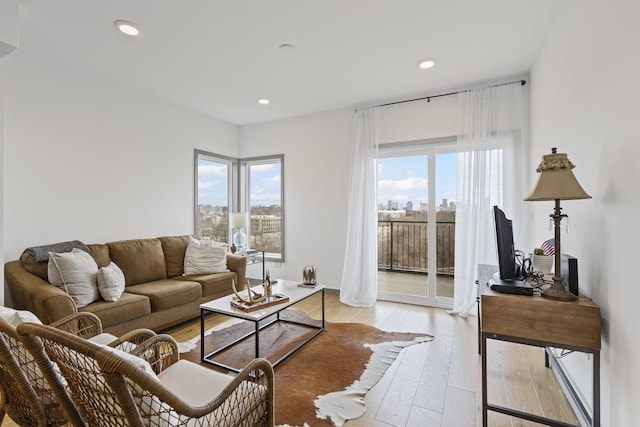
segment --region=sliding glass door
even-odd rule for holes
[[[451,144],[432,144],[424,143],[409,147],[393,144],[381,147],[378,162],[378,299],[445,307],[452,307],[453,291],[455,240],[456,153],[452,151]]]

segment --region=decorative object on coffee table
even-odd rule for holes
[[[270,297],[266,298],[260,302],[250,304],[243,301],[237,300],[232,300],[231,305],[236,308],[240,309],[246,312],[251,312],[259,310],[289,301],[289,297],[285,295],[281,294],[272,294]]]
[[[232,281],[232,287],[234,294],[240,302],[244,304],[249,306],[260,303],[267,298],[266,291],[264,294],[260,294],[252,289],[250,284],[248,283],[245,284],[245,289],[247,292],[247,296],[248,297],[244,298],[239,294],[235,285],[235,280]]]
[[[237,246],[236,248],[235,243],[232,243],[230,247],[230,252],[233,254],[235,254],[237,250]]]
[[[268,299],[272,294],[272,288],[269,270],[266,270],[265,276],[265,280],[263,284],[265,289],[265,295],[266,295]]]
[[[308,265],[304,267],[303,272],[303,284],[308,285],[315,285],[316,283],[316,270],[315,266],[311,265]]]

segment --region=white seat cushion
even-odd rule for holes
[[[104,345],[106,346],[117,339],[117,337],[109,333],[101,333],[97,335],[88,339],[90,341],[97,344]]]
[[[158,379],[178,396],[191,405],[196,406],[201,406],[208,403],[219,394],[221,390],[233,380],[232,376],[220,373],[194,363],[184,360],[180,360],[158,374]]]

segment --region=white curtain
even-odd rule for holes
[[[348,211],[345,259],[340,287],[340,301],[351,306],[371,306],[375,303],[377,296],[377,174],[376,166],[377,150],[377,110],[373,108],[356,111],[354,120],[353,141],[351,156],[352,167],[349,188]]]
[[[477,264],[497,264],[495,232],[491,208],[497,204],[513,222],[516,246],[525,233],[520,231],[525,229],[525,177],[533,171],[526,169],[525,159],[526,115],[526,103],[521,82],[511,84],[475,89],[459,93],[457,185],[456,208],[454,306],[451,312],[464,316],[476,313],[476,294]]]

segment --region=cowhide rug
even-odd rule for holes
[[[275,368],[275,425],[302,426],[341,426],[346,420],[360,417],[366,410],[363,397],[382,377],[404,347],[433,339],[431,335],[382,331],[366,324],[356,323],[326,323],[323,332]],[[260,332],[260,356],[274,361],[299,342],[312,334],[314,330],[287,323],[277,323]],[[254,329],[253,323],[234,320],[208,331],[205,340],[205,352],[209,352]],[[239,368],[247,364],[255,356],[255,343],[252,337],[215,357],[217,361]],[[181,343],[181,358],[200,363],[200,338],[196,337],[189,343]],[[319,321],[311,320],[304,312],[289,308],[282,313],[281,317],[319,325]],[[203,364],[213,369],[219,369],[211,365]]]

